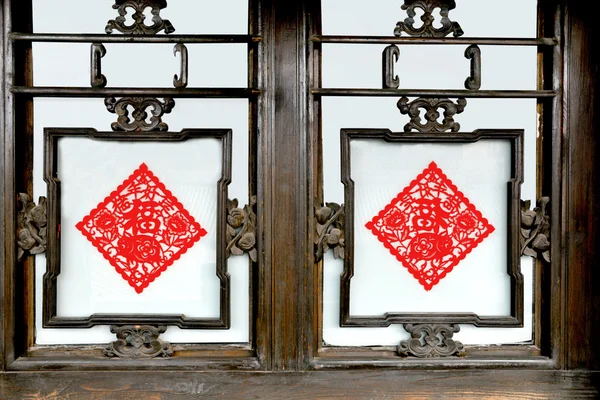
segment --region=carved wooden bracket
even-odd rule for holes
[[[175,29],[169,20],[163,20],[160,15],[160,11],[167,7],[167,0],[116,0],[113,6],[118,12],[119,16],[113,20],[109,20],[106,26],[105,30],[107,34],[111,34],[115,29],[120,32],[125,34],[140,35],[144,34],[148,35],[152,35],[164,30],[166,34],[173,33]],[[152,21],[153,25],[146,25],[144,11],[149,7],[153,16]],[[134,22],[130,25],[126,25],[127,8],[135,10],[132,16]]]
[[[165,97],[162,103],[159,99],[150,97],[124,97],[119,100],[113,97],[107,97],[105,100],[105,105],[108,111],[118,115],[117,121],[111,124],[112,131],[138,132],[168,131],[168,125],[162,121],[162,116],[166,113],[170,113],[175,105],[175,101],[171,98]],[[152,116],[147,123],[147,108],[151,108],[151,112]],[[132,113],[133,122],[129,115],[128,106],[132,106],[134,110]]]
[[[109,344],[104,350],[104,355],[108,357],[116,357],[128,359],[148,359],[161,356],[165,358],[170,357],[173,353],[173,349],[170,343],[160,340],[159,336],[167,330],[166,326],[131,325],[119,326],[114,325],[110,327],[111,333],[116,334],[117,340]]]
[[[400,50],[398,46],[394,45],[390,45],[384,49],[382,56],[383,67],[382,72],[382,85],[384,89],[387,88],[398,89],[400,82],[399,76],[394,72],[394,67],[395,63],[399,60]]]
[[[463,343],[452,339],[454,334],[460,331],[459,325],[447,324],[405,324],[404,329],[411,334],[411,339],[402,341],[396,350],[400,356],[412,356],[422,358],[433,358],[455,356],[464,356],[465,354]]]
[[[521,200],[521,254],[543,260],[550,263],[550,219],[547,213],[548,206],[550,201],[550,197],[542,197],[537,202],[537,207],[531,210],[531,201],[525,201]]]
[[[336,203],[326,203],[325,207],[315,210],[316,229],[316,233],[314,241],[315,251],[315,262],[321,261],[324,255],[329,249],[333,249],[333,254],[336,259],[343,259],[345,255],[344,220],[344,204],[340,205]]]
[[[414,37],[432,37],[437,38],[444,37],[452,33],[456,37],[462,36],[464,33],[459,24],[449,19],[449,11],[457,7],[454,0],[404,0],[404,4],[400,7],[407,12],[408,17],[402,22],[398,22],[394,31],[394,36],[401,36],[402,32]],[[415,8],[423,9],[424,13],[421,18],[423,25],[417,29],[414,25],[415,23],[414,17],[416,16]],[[441,20],[439,22],[443,25],[439,28],[435,28],[433,24],[435,20],[433,13],[436,8],[440,9]]]
[[[403,127],[405,132],[409,132],[413,130],[420,132],[443,132],[447,131],[458,132],[460,129],[460,124],[454,121],[454,115],[462,113],[467,105],[466,99],[460,97],[455,104],[451,99],[429,98],[419,98],[409,103],[408,97],[403,97],[396,103],[402,115],[410,115],[411,121]],[[444,110],[442,122],[438,122],[440,115],[438,111],[439,107]],[[422,121],[420,108],[425,111],[424,117],[425,121]]]
[[[106,55],[106,49],[103,44],[99,43],[93,43],[91,46],[91,52],[90,56],[91,62],[90,79],[90,83],[91,87],[96,88],[102,88],[106,87],[107,83],[107,78],[102,73],[102,63],[101,59]]]
[[[21,192],[18,196],[18,203],[21,205],[17,215],[17,235],[18,259],[21,260],[24,256],[44,253],[46,249],[47,239],[47,214],[46,197],[39,197],[38,206],[33,202],[30,196]]]
[[[256,204],[256,196],[252,196],[250,200],[250,204],[239,209],[237,199],[227,200],[227,229],[226,233],[227,239],[227,258],[231,255],[242,255],[246,252],[252,261],[257,262],[256,235],[256,215],[253,208]]]
[[[173,84],[175,88],[183,88],[187,87],[188,83],[188,50],[186,46],[182,43],[177,43],[174,47],[173,51],[175,56],[180,52],[180,75],[175,74],[173,80]]]
[[[481,50],[477,45],[473,44],[468,47],[465,52],[465,58],[471,60],[470,76],[466,79],[465,84],[465,88],[471,90],[479,90],[481,86]]]

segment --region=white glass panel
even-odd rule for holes
[[[536,37],[537,9],[537,0],[505,0],[500,3],[494,0],[458,0],[456,8],[450,12],[449,16],[452,21],[458,22],[465,33],[464,37]],[[394,29],[398,21],[403,21],[407,16],[405,11],[401,10],[402,0],[379,0],[375,2],[367,2],[360,0],[322,0],[323,30],[323,35],[336,35],[393,36]],[[417,14],[415,26],[420,26],[420,14]],[[439,15],[434,14],[438,19]]]
[[[113,306],[143,312],[155,312],[154,308],[144,311],[144,305],[150,304],[165,313],[188,313],[192,316],[215,316],[219,308],[218,285],[214,267],[214,239],[209,234],[215,231],[214,206],[208,206],[188,184],[192,182],[212,182],[206,190],[216,188],[215,176],[220,173],[220,165],[215,164],[217,157],[215,149],[207,149],[203,140],[189,141],[180,149],[182,143],[164,144],[132,144],[127,157],[119,157],[116,151],[124,151],[127,146],[106,142],[94,142],[95,155],[80,145],[80,154],[61,147],[61,154],[71,159],[65,160],[60,174],[66,189],[68,182],[83,185],[85,176],[98,162],[97,158],[110,159],[116,173],[100,170],[81,193],[67,196],[63,191],[64,210],[73,207],[64,217],[70,218],[69,213],[86,203],[88,211],[113,189],[116,182],[121,183],[144,159],[159,178],[192,213],[192,207],[198,214],[197,220],[209,233],[191,248],[186,256],[193,260],[191,265],[182,258],[175,263],[140,295],[128,291],[128,286],[108,263],[95,271],[112,282],[91,282],[76,274],[88,272],[67,267],[63,259],[64,270],[59,279],[59,312],[60,316],[81,315],[90,311],[99,312]],[[236,100],[214,99],[208,100],[176,99],[176,105],[171,114],[166,114],[164,118],[173,132],[188,128],[221,128],[233,130],[233,159],[232,182],[229,186],[229,196],[239,198],[241,203],[247,203],[248,149],[248,101],[244,99]],[[43,164],[43,128],[48,127],[89,127],[108,131],[116,116],[106,111],[102,99],[35,99],[34,144],[34,196],[46,195],[46,185],[42,178]],[[247,342],[249,337],[249,267],[247,257],[231,257],[228,261],[228,270],[231,276],[231,297],[232,327],[228,330],[181,330],[175,327],[169,327],[163,338],[172,342]],[[41,329],[42,277],[45,271],[45,256],[36,256],[36,344],[68,344],[107,343],[115,338],[104,325],[88,329]],[[194,251],[201,252],[211,245],[211,255],[206,257],[213,265],[195,271],[195,275],[189,274],[188,268],[203,258],[192,257]],[[72,240],[63,236],[63,252],[83,252],[80,246],[69,248],[69,244],[76,243],[78,232],[73,230]],[[177,176],[176,171],[185,168],[198,171],[198,175]],[[100,298],[102,289],[120,293],[104,300]],[[82,300],[82,292],[76,284],[91,289],[86,294],[92,296]],[[96,250],[91,247],[86,253],[88,257],[97,257]],[[67,147],[87,139],[73,139]],[[69,227],[64,226],[62,235],[68,235]],[[90,248],[84,239],[81,247]],[[83,166],[74,169],[68,165]],[[185,304],[187,298],[194,303]],[[147,298],[145,303],[137,298]]]
[[[323,98],[323,160],[324,198],[328,201],[344,203],[344,195],[340,172],[340,129],[345,128],[389,129],[401,132],[409,118],[400,114],[396,106],[396,99],[386,98],[365,98],[346,97],[342,98]],[[478,129],[504,128],[525,130],[524,151],[524,182],[521,195],[523,199],[535,199],[536,169],[535,153],[537,130],[537,101],[530,99],[507,100],[495,99],[469,99],[464,113],[458,115],[454,118],[461,124],[461,131],[469,132]],[[324,341],[332,345],[397,345],[405,333],[398,327],[375,329],[339,328],[339,288],[342,262],[327,256],[324,261],[324,301],[323,305]],[[464,325],[455,337],[467,344],[517,343],[532,340],[532,260],[526,257],[522,262],[525,290],[525,328],[510,329],[476,328]],[[351,295],[352,307],[360,306],[364,309],[382,310],[387,301],[382,300],[380,290],[365,292],[359,299],[353,286]],[[445,278],[442,283],[460,270],[462,263]],[[375,239],[372,249],[381,249],[381,244]],[[441,156],[436,159],[451,161],[451,156]],[[417,168],[399,158],[407,168]],[[507,291],[500,300],[505,304],[508,298]],[[351,308],[352,315],[358,315],[357,309]],[[355,229],[359,230],[362,226],[357,221]],[[361,240],[357,237],[354,242],[357,246]],[[352,285],[359,279],[355,276],[352,280]],[[390,201],[397,192],[385,200]],[[391,308],[384,311],[399,311]],[[404,268],[397,263],[398,270]],[[383,170],[385,176],[392,176]],[[404,188],[401,184],[398,191]],[[478,208],[480,203],[474,203]]]
[[[417,45],[401,46],[399,60],[395,65],[394,73],[400,78],[400,89],[464,89],[464,81],[470,74],[470,61],[463,56],[467,46],[452,45],[428,46]],[[323,44],[323,88],[382,88],[382,53],[386,45]],[[537,74],[537,47],[518,47],[480,46],[482,61],[482,79],[481,90],[535,90]]]
[[[246,34],[248,30],[248,0],[238,0],[212,1],[206,0],[169,0],[167,8],[161,10],[161,17],[170,21],[176,30],[174,34]],[[112,8],[113,0],[49,0],[33,0],[34,31],[41,33],[103,33],[108,20],[115,19],[118,15],[117,11]],[[152,17],[147,10],[145,14],[147,24],[151,24]],[[131,17],[127,16],[127,23],[131,23]],[[121,34],[116,31],[112,34]]]
[[[173,44],[111,44],[105,44],[106,54],[102,59],[102,73],[107,79],[109,87],[156,87],[173,88],[173,77],[180,74],[180,55],[173,56]],[[246,87],[248,83],[248,60],[246,44],[187,44],[189,66],[188,87]],[[90,87],[90,44],[33,43],[34,67],[34,84],[38,86],[71,86]]]
[[[121,143],[80,138],[61,138],[58,143],[58,176],[61,182],[61,272],[58,278],[58,317],[85,317],[95,313],[184,314],[189,317],[219,317],[219,303],[213,300],[219,296],[219,282],[216,276],[217,183],[221,176],[221,142],[216,139],[193,139],[180,143]],[[208,232],[139,295],[115,270],[75,226],[125,180],[143,162],[181,203],[194,219]]]

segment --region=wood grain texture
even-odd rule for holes
[[[571,369],[580,368],[600,369],[600,343],[598,339],[600,332],[600,243],[600,180],[597,156],[598,152],[599,97],[600,85],[598,78],[600,35],[598,35],[596,18],[584,2],[569,0],[567,4],[565,16],[565,38],[564,87],[565,95],[563,106],[567,113],[563,132],[564,148],[563,170],[564,178],[563,206],[564,210],[562,231],[564,236],[564,246],[562,254],[566,261],[567,316],[565,348],[567,352],[566,366]]]
[[[0,396],[3,400],[24,399],[48,400],[131,399],[251,399],[293,400],[334,399],[445,399],[452,398],[475,399],[589,399],[598,398],[599,373],[587,373],[548,371],[428,371],[426,378],[422,373],[410,372],[321,372],[274,374],[268,373],[185,373],[179,372],[75,373],[13,373],[0,375]]]

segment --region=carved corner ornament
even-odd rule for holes
[[[452,339],[454,334],[460,331],[460,326],[451,324],[405,324],[404,329],[411,334],[411,339],[402,341],[397,349],[398,354],[405,357],[412,356],[420,358],[435,358],[455,356],[465,356],[465,351],[462,343]]]
[[[530,256],[539,259],[543,259],[545,262],[550,263],[550,219],[547,213],[550,201],[550,197],[542,197],[537,202],[537,206],[531,211],[531,201],[525,201],[521,200],[521,255]]]
[[[394,36],[400,37],[404,31],[408,36],[419,37],[429,37],[438,38],[445,37],[452,33],[454,37],[462,36],[464,33],[458,22],[454,22],[449,19],[449,12],[457,7],[454,0],[404,0],[404,4],[400,7],[407,12],[408,17],[404,21],[398,22],[394,31]],[[416,8],[422,9],[424,13],[421,19],[424,24],[416,29],[415,24]],[[441,20],[439,21],[441,28],[434,27],[435,18],[433,14],[436,8],[440,9]]]
[[[315,210],[316,228],[315,226],[316,233],[314,241],[315,249],[315,262],[321,261],[324,255],[329,249],[333,249],[334,258],[341,259],[345,258],[344,211],[344,204],[340,205],[336,203],[326,203],[325,206]]]
[[[256,196],[252,196],[250,200],[250,204],[240,208],[237,199],[227,200],[227,229],[226,233],[227,245],[227,256],[234,255],[242,255],[246,252],[253,262],[257,262],[258,257],[256,246],[256,215],[253,208],[256,204]]]
[[[47,210],[46,205],[47,199],[44,197],[39,197],[38,206],[34,203],[29,195],[21,192],[18,196],[18,202],[20,206],[17,216],[17,234],[18,260],[22,260],[25,256],[39,254],[45,252],[47,243]]]
[[[411,119],[409,123],[405,125],[404,132],[416,131],[424,133],[452,131],[450,132],[459,132],[460,128],[460,124],[454,121],[454,116],[463,112],[468,102],[463,98],[459,98],[455,104],[451,99],[429,98],[418,98],[410,102],[407,97],[402,97],[396,104],[402,115],[408,115]],[[444,109],[442,122],[437,122],[440,118],[439,108]],[[421,108],[425,111],[424,118],[424,122],[421,116]]]
[[[153,35],[163,31],[167,34],[175,32],[175,29],[169,20],[163,19],[160,15],[161,10],[167,7],[167,0],[116,0],[113,6],[118,12],[119,16],[113,20],[109,20],[104,31],[109,35],[115,30],[125,34],[138,35]],[[147,8],[151,8],[152,20],[153,24],[148,26],[145,22],[145,18],[144,12]],[[135,12],[132,14],[133,22],[130,26],[126,24],[126,18],[129,8]]]
[[[165,97],[163,101],[152,97],[124,97],[118,100],[114,97],[107,97],[105,100],[105,105],[108,111],[118,115],[117,121],[112,123],[111,127],[113,131],[138,132],[167,131],[169,126],[161,120],[163,115],[171,112],[175,105],[173,98]],[[151,117],[148,123],[147,119],[148,115],[147,109],[150,108]],[[130,118],[128,107],[134,108]]]
[[[169,358],[173,353],[173,349],[170,343],[160,340],[159,336],[167,330],[166,326],[131,325],[121,326],[112,325],[110,329],[111,333],[116,334],[117,340],[110,343],[104,350],[104,355],[108,357],[115,357],[127,359],[148,359],[158,357]]]

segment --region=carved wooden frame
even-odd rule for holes
[[[522,327],[524,310],[524,288],[520,265],[520,208],[520,195],[523,178],[523,130],[477,130],[471,133],[450,132],[422,133],[393,132],[389,130],[373,129],[341,129],[341,157],[342,181],[344,185],[345,219],[345,251],[344,266],[340,284],[340,327],[386,327],[392,324],[471,324],[478,327]],[[365,139],[382,140],[393,143],[459,143],[466,144],[484,140],[509,140],[511,145],[511,178],[507,184],[508,208],[508,246],[507,271],[511,281],[511,309],[510,316],[481,316],[474,313],[408,313],[388,312],[381,316],[351,316],[350,311],[350,285],[354,272],[354,182],[351,176],[351,139]]]
[[[227,272],[227,242],[226,238],[227,220],[227,190],[231,179],[232,157],[232,131],[228,129],[188,129],[178,132],[102,132],[89,128],[44,128],[44,179],[47,183],[48,211],[48,244],[46,253],[47,263],[43,281],[42,323],[44,328],[89,328],[96,325],[172,325],[185,329],[230,329],[230,278]],[[127,142],[137,141],[168,142],[184,142],[188,140],[214,138],[222,140],[222,174],[217,184],[217,231],[216,274],[220,282],[220,318],[189,318],[184,315],[94,314],[87,317],[75,318],[57,316],[57,288],[56,281],[61,271],[60,237],[59,232],[61,217],[61,183],[57,173],[58,151],[58,140],[65,137],[81,137],[93,140],[103,140]]]

